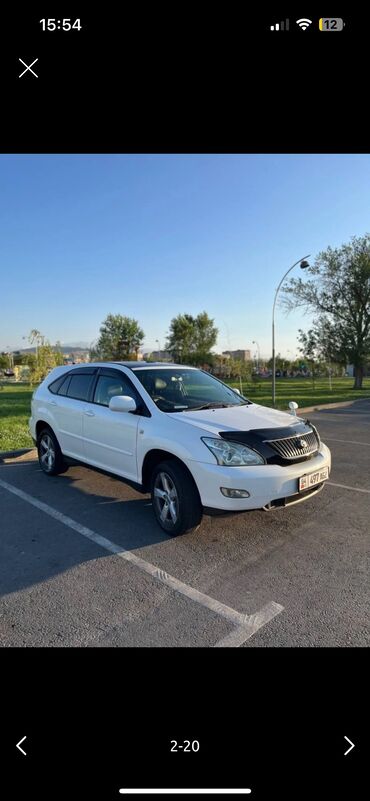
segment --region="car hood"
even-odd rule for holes
[[[245,405],[245,406],[198,410],[167,414],[170,418],[174,418],[180,422],[197,427],[212,434],[218,434],[220,430],[224,431],[247,431],[264,428],[285,428],[290,426],[294,427],[302,419],[290,414],[256,404]]]

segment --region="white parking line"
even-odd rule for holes
[[[218,642],[214,647],[238,647],[253,636],[259,629],[275,617],[283,608],[281,605],[271,601],[255,614],[248,616],[248,621],[242,626],[235,629]]]
[[[245,615],[180,581],[164,571],[109,540],[25,492],[0,479],[0,486],[51,517],[90,540],[107,551],[118,556],[173,590],[217,614],[236,626],[243,629],[245,639],[248,639],[258,630],[285,608],[279,604],[272,602],[258,612],[252,615]]]
[[[325,482],[330,486],[333,486],[346,489],[348,490],[370,494],[370,490],[368,489],[364,489],[356,487],[353,487],[330,481],[327,481],[329,482]]]

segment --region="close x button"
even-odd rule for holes
[[[27,73],[31,73],[34,77],[38,78],[39,77],[35,71],[32,68],[36,63],[39,59],[38,58],[34,59],[31,64],[28,65],[24,60],[20,58],[18,59],[25,68],[19,75],[19,78],[21,78]]]

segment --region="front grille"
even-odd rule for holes
[[[314,431],[311,430],[310,432],[300,435],[274,440],[265,440],[268,445],[279,454],[279,456],[285,460],[295,460],[300,457],[303,458],[312,455],[318,451],[319,443]],[[302,446],[303,441],[306,445]]]

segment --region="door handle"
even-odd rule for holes
[[[57,406],[58,406],[57,402],[55,400],[51,400],[50,403],[50,405]]]
[[[91,417],[95,416],[95,413],[92,411],[88,410],[84,410],[84,414],[87,416]]]

